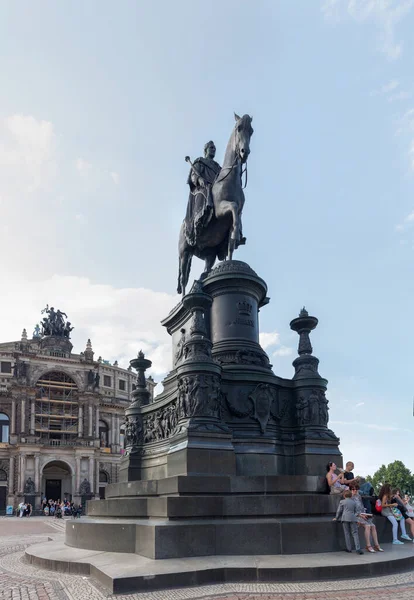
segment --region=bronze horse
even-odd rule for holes
[[[187,243],[185,232],[185,222],[181,227],[179,241],[179,271],[177,292],[185,294],[186,287],[188,283],[193,255],[205,261],[204,277],[211,271],[216,259],[223,260],[231,260],[235,249],[246,241],[242,237],[242,229],[241,216],[245,200],[242,183],[242,169],[248,158],[250,151],[250,139],[253,133],[251,123],[253,118],[248,115],[241,117],[235,114],[236,122],[228,143],[222,168],[211,189],[214,207],[214,215],[210,222],[198,238],[196,246],[192,246]]]

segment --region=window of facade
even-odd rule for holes
[[[11,362],[7,362],[1,361],[1,373],[10,373],[10,375],[12,371],[11,366]]]
[[[125,424],[122,424],[120,428],[120,443],[121,453],[125,452],[124,451],[125,445]]]
[[[111,387],[111,376],[105,375],[104,376],[104,386],[109,387]]]
[[[2,469],[0,469],[0,481],[7,481],[7,473]]]
[[[9,418],[6,414],[2,413],[0,413],[0,442],[4,443],[8,443],[9,441]]]
[[[126,390],[126,381],[120,379],[119,382],[119,390],[124,391]]]

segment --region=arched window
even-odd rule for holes
[[[4,443],[8,443],[9,441],[9,418],[6,414],[2,413],[0,413],[0,442]]]
[[[108,483],[108,476],[106,472],[104,471],[99,471],[99,482],[102,483]]]
[[[100,443],[101,447],[108,447],[108,426],[104,421],[100,420],[99,423],[99,433]]]

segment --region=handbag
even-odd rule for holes
[[[391,507],[391,510],[393,515],[397,521],[400,521],[402,518],[402,514],[399,508],[395,507]]]

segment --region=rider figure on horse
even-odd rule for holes
[[[221,167],[214,159],[216,152],[216,148],[213,141],[208,141],[204,147],[204,157],[197,158],[192,167],[187,180],[190,190],[185,220],[185,234],[187,242],[190,246],[196,246],[200,235],[210,222],[214,214],[214,208],[211,190],[214,183],[220,172]]]

